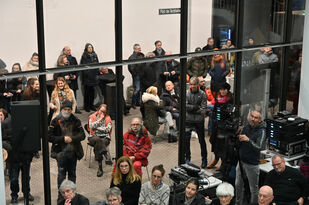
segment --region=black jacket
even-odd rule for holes
[[[3,148],[10,152],[12,148],[12,131],[11,116],[9,115],[8,117],[4,119],[4,120],[1,124],[1,128],[2,138]]]
[[[156,83],[158,79],[157,70],[157,63],[155,62],[151,62],[153,63],[145,63],[143,69],[142,67],[141,78],[141,86],[142,92],[145,92],[148,87],[152,86],[156,86]]]
[[[204,91],[198,90],[198,92],[194,93],[189,89],[187,92],[186,97],[186,122],[189,123],[204,123],[204,119],[205,117],[203,113],[204,112],[206,112],[207,103],[206,99],[206,95]]]
[[[122,183],[118,184],[120,185],[115,185],[112,180],[110,187],[114,187],[117,186],[121,191],[121,195],[123,204],[128,205],[138,205],[139,194],[141,189],[141,181],[139,180],[135,181],[132,183],[127,183],[126,180],[127,175],[122,175]]]
[[[168,62],[167,61],[162,64],[163,65],[159,67],[159,74],[162,85],[162,86],[164,85],[166,81],[172,81],[174,84],[179,81],[178,78],[180,74],[180,70],[179,66],[180,66],[179,62],[175,60],[170,60],[172,61]],[[165,77],[164,72],[168,72],[169,74],[167,77],[166,75]],[[171,75],[171,72],[174,71],[176,72],[175,75]]]
[[[81,125],[81,121],[76,117],[72,114],[71,115],[68,120],[63,120],[61,113],[58,116],[53,119],[49,127],[48,134],[49,142],[53,143],[52,144],[51,153],[52,158],[60,158],[65,155],[66,156],[75,155],[80,160],[83,156],[83,149],[81,145],[81,140],[82,142],[85,138],[85,134],[83,129]],[[67,135],[72,138],[72,142],[70,143],[65,143],[63,137]],[[67,131],[67,133],[63,133],[63,129]]]
[[[99,69],[90,69],[92,70],[88,70],[82,71],[82,84],[88,86],[94,86],[98,85],[99,71]]]
[[[197,193],[196,197],[190,205],[203,205],[205,204],[205,200],[204,196],[200,195],[202,194]],[[177,194],[176,198],[175,202],[176,200],[176,204],[174,201],[173,205],[184,205],[185,201],[185,193],[179,193],[181,194]]]
[[[252,128],[249,124],[244,127],[241,133],[242,134],[244,134],[250,139],[249,142],[240,142],[240,146],[239,150],[240,154],[240,160],[248,164],[254,165],[258,165],[260,160],[260,151],[263,150],[266,142],[266,124],[263,120],[261,123],[254,128]]]
[[[160,97],[162,100],[164,105],[164,109],[172,113],[178,113],[180,108],[179,106],[180,100],[180,95],[178,89],[174,88],[175,95],[174,93],[173,95],[168,91],[164,90]],[[175,108],[176,108],[176,111],[172,109]]]
[[[71,200],[71,205],[88,205],[90,204],[88,198],[84,197],[83,195],[79,194],[76,193],[76,194],[72,201]],[[57,205],[64,205],[65,203],[65,199],[63,197],[59,197],[61,198],[58,198],[57,203]]]
[[[134,64],[128,65],[129,72],[130,72],[133,77],[136,76],[141,76],[143,71],[143,67],[146,65],[143,63],[139,64]],[[131,56],[130,55],[129,60],[137,59],[141,59],[145,57],[143,53],[139,53],[133,52]]]
[[[277,173],[274,169],[269,172],[266,177],[265,181],[265,185],[269,185],[273,189],[274,193],[274,202],[287,202],[297,201],[300,197],[304,197],[305,195],[306,178],[299,172],[299,170],[286,166],[284,171],[280,174]]]

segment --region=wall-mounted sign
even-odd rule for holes
[[[159,9],[159,15],[176,14],[180,14],[181,12],[181,8],[168,8],[166,9]]]

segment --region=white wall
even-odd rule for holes
[[[89,1],[79,0],[45,0],[44,5],[46,64],[47,67],[54,67],[61,50],[65,45],[69,45],[72,49],[72,53],[79,61],[86,43],[89,42],[93,44],[95,50],[98,55],[100,62],[115,60],[114,16],[114,1],[93,0]],[[123,58],[126,59],[132,54],[132,47],[135,42],[140,44],[144,53],[154,50],[154,41],[160,39],[163,43],[163,48],[179,54],[180,28],[180,14],[168,15],[159,15],[158,8],[180,8],[180,0],[123,0]],[[0,43],[2,49],[0,49],[0,58],[5,61],[10,72],[12,64],[16,62],[20,62],[22,66],[29,60],[33,52],[37,50],[36,25],[35,0],[0,0],[0,26],[1,30]],[[196,46],[204,46],[207,38],[211,35],[211,30],[212,0],[190,0],[191,7],[189,27],[190,28],[189,35],[188,49],[193,52]],[[125,66],[124,73],[126,77],[124,81],[124,87],[127,87],[131,82],[131,77]]]
[[[308,119],[309,119],[309,91],[309,82],[307,78],[309,75],[309,70],[307,69],[309,66],[309,5],[307,2],[306,7],[306,11],[304,27],[303,44],[303,50],[302,55],[303,53],[302,64],[301,74],[300,87],[299,102],[298,115],[303,118]]]

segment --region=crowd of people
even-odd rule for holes
[[[190,144],[192,132],[196,132],[201,152],[201,167],[211,169],[221,160],[221,165],[215,169],[222,172],[225,180],[229,182],[220,184],[217,188],[217,200],[213,200],[212,204],[269,204],[273,201],[277,204],[289,204],[294,203],[303,204],[308,194],[305,190],[306,182],[308,183],[308,163],[304,163],[301,169],[303,173],[286,166],[283,158],[276,154],[272,159],[273,170],[267,175],[264,186],[259,189],[259,174],[260,151],[265,148],[266,138],[266,126],[261,115],[261,110],[250,110],[247,123],[238,129],[236,136],[238,140],[238,153],[232,150],[221,122],[226,120],[228,116],[223,111],[233,103],[233,95],[225,78],[233,72],[235,53],[231,53],[202,57],[194,57],[188,60],[187,69],[188,88],[186,94],[185,161],[191,163],[191,151]],[[179,133],[180,95],[179,91],[180,65],[177,60],[169,59],[156,62],[131,64],[128,68],[132,76],[133,92],[131,106],[134,110],[139,105],[142,118],[136,117],[132,119],[129,129],[123,136],[123,156],[118,159],[113,170],[110,187],[106,193],[107,204],[141,205],[146,204],[183,204],[188,205],[205,204],[208,199],[198,193],[199,183],[196,178],[188,179],[184,193],[171,197],[169,186],[163,182],[165,171],[162,164],[153,167],[150,181],[142,183],[142,167],[148,166],[148,158],[157,135],[160,124],[166,124],[169,143],[177,142]],[[109,149],[112,133],[112,121],[108,113],[106,103],[106,82],[102,81],[102,76],[108,76],[111,81],[112,69],[104,68],[87,70],[80,72],[67,72],[54,75],[49,93],[49,116],[48,139],[51,144],[51,157],[57,161],[58,172],[57,185],[59,190],[57,203],[60,205],[89,204],[89,200],[76,192],[76,169],[77,161],[83,158],[84,154],[81,142],[86,138],[85,130],[89,132],[88,143],[93,149],[98,166],[97,177],[103,177],[103,159],[107,165],[114,165]],[[19,171],[22,171],[22,191],[26,199],[33,201],[29,186],[31,161],[35,153],[20,152],[14,143],[12,133],[12,123],[10,119],[10,101],[39,100],[40,95],[39,82],[37,76],[0,80],[0,111],[3,145],[4,150],[8,153],[7,166],[9,173],[12,203],[17,203],[19,188],[18,181]],[[133,53],[128,59],[139,59],[173,54],[162,49],[162,42],[158,40],[155,44],[155,50],[144,55],[139,44],[134,44]],[[83,87],[83,110],[87,112],[96,111],[89,116],[85,128],[76,114],[82,113],[78,108],[76,99],[79,76]],[[269,47],[254,53],[251,58],[252,62],[261,63],[277,62],[278,58]],[[77,64],[77,60],[71,53],[71,48],[65,45],[57,61],[58,68]],[[92,44],[87,43],[79,64],[99,63],[99,59]],[[12,66],[12,73],[38,69],[38,54],[34,53],[23,69],[18,62]],[[208,133],[215,158],[210,164],[207,160],[208,155],[205,137],[205,120],[209,116]],[[215,46],[213,38],[209,38],[205,47],[195,49],[196,52],[218,50]],[[234,48],[230,39],[221,49],[229,49]],[[207,75],[211,76],[210,86],[205,86],[205,79]],[[99,105],[94,104],[96,93],[99,97]],[[0,68],[1,75],[9,72],[4,68]],[[234,180],[230,175],[234,170]]]

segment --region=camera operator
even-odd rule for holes
[[[266,139],[266,123],[262,121],[260,112],[256,110],[253,111],[252,110],[248,119],[249,123],[246,125],[238,136],[240,142],[239,151],[239,161],[236,170],[236,180],[235,184],[236,190],[236,205],[243,204],[244,195],[244,186],[249,185],[251,194],[250,203],[255,203],[258,199],[258,185],[259,177],[260,169],[259,171],[260,152],[264,146]],[[245,194],[247,199],[247,203],[249,203],[248,199],[249,197]],[[249,191],[246,187],[245,191]]]
[[[213,122],[213,131],[210,137],[210,142],[212,145],[212,151],[214,152],[215,158],[207,167],[207,168],[211,168],[215,166],[218,162],[220,158],[222,159],[224,154],[225,154],[226,149],[221,149],[226,147],[226,138],[229,133],[224,133],[226,130],[226,121],[231,117],[229,112],[228,111],[228,106],[233,104],[233,97],[230,91],[230,86],[228,83],[224,83],[219,86],[219,93],[216,99],[215,98],[215,103],[213,111],[215,113],[211,116],[214,116],[214,119],[209,119],[214,121]],[[220,171],[220,167],[217,167],[216,171]]]

